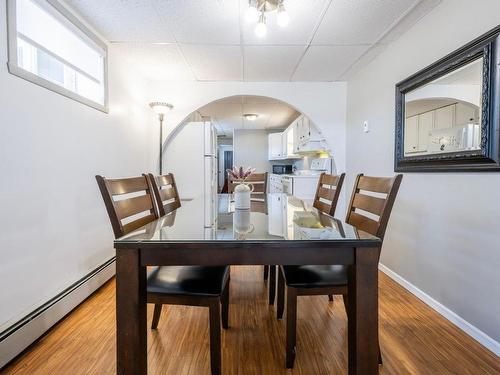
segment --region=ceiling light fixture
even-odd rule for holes
[[[262,10],[262,12],[260,16],[259,21],[257,24],[255,28],[255,33],[257,37],[262,38],[266,36],[267,32],[267,28],[265,14]]]
[[[282,0],[278,6],[277,17],[277,24],[281,27],[285,27],[289,24],[290,18],[290,17],[284,6],[283,2]]]
[[[258,117],[258,115],[256,114],[244,114],[243,117],[247,120],[251,121],[255,121]]]
[[[277,24],[281,27],[286,27],[290,21],[290,17],[285,7],[285,0],[248,0],[249,5],[246,11],[246,20],[251,23],[258,22],[254,30],[256,35],[261,38],[267,34],[266,14],[277,10]]]
[[[249,6],[246,11],[246,18],[247,22],[252,23],[256,23],[259,19],[259,15],[258,4],[257,0],[249,0]]]

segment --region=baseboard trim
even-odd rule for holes
[[[412,284],[401,276],[384,265],[380,263],[379,266],[379,270],[403,287],[452,323],[477,341],[486,348],[498,356],[500,356],[500,343],[495,340],[445,306]]]
[[[52,327],[86,299],[94,292],[111,278],[115,275],[115,257],[113,257],[89,273],[57,295],[30,313],[8,328],[0,333],[0,370],[21,353]]]

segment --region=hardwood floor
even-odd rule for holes
[[[222,361],[224,374],[308,374],[347,374],[347,335],[346,316],[341,298],[336,296],[334,302],[328,302],[328,297],[300,297],[298,304],[298,329],[297,356],[294,370],[285,370],[285,320],[277,321],[275,309],[268,305],[266,289],[262,279],[262,267],[232,267],[229,330],[222,332]],[[494,355],[383,274],[380,274],[380,339],[384,363],[380,368],[380,374],[500,374],[500,359]],[[4,370],[1,374],[115,374],[115,282],[110,281],[47,334],[41,340]],[[164,306],[157,333],[148,329],[148,352],[149,374],[191,375],[210,374],[208,338],[208,309],[199,307]],[[151,321],[153,306],[148,304],[148,327]]]

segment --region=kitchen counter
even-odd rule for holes
[[[285,177],[294,178],[313,178],[318,179],[319,177],[319,175],[303,175],[285,174],[270,174],[273,176]]]

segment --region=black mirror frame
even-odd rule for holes
[[[441,172],[464,171],[500,171],[500,31],[499,26],[420,71],[400,82],[396,86],[396,119],[394,168],[396,172]],[[404,156],[404,129],[405,107],[405,94],[461,67],[481,57],[483,58],[483,74],[481,130],[481,150],[462,151],[438,154],[415,156]]]

